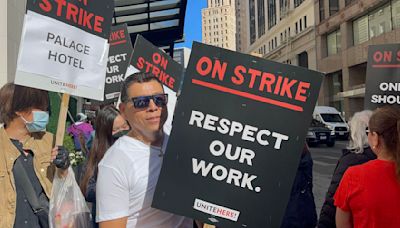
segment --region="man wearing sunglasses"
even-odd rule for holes
[[[132,127],[127,135],[120,138],[106,153],[99,165],[97,185],[97,214],[96,219],[100,224],[100,228],[138,227],[143,228],[183,228],[192,227],[192,220],[152,208],[151,205],[157,181],[161,170],[162,160],[168,138],[163,131],[163,126],[167,118],[167,108],[168,96],[164,92],[163,86],[157,78],[148,73],[137,73],[127,77],[121,89],[121,103],[119,107],[122,114]]]

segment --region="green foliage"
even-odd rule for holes
[[[61,98],[59,94],[54,92],[49,92],[50,104],[50,114],[49,123],[47,127],[47,131],[52,132],[50,133],[56,134],[60,109],[61,103]],[[74,119],[77,113],[77,101],[75,98],[71,97],[69,103],[69,111]],[[67,114],[66,127],[70,126],[69,125],[71,121],[72,122],[68,115]]]
[[[71,153],[75,152],[75,148],[73,139],[71,135],[66,134],[64,135],[63,146]]]
[[[50,114],[49,123],[47,126],[47,131],[52,132],[50,133],[56,134],[60,107],[60,102],[61,104],[60,98],[58,94],[54,92],[49,92],[50,104]]]

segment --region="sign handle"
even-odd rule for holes
[[[203,228],[215,228],[215,226],[214,225],[204,224]]]
[[[58,146],[62,146],[65,133],[65,128],[67,116],[68,107],[69,103],[70,95],[68,94],[63,94],[61,102],[60,110],[59,115],[58,123],[57,127],[56,140],[56,145]]]

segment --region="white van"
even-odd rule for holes
[[[336,136],[339,137],[347,139],[349,135],[349,128],[348,124],[343,120],[345,119],[341,116],[340,112],[333,107],[325,106],[316,106],[313,113],[313,118],[325,124],[330,130],[334,131]]]

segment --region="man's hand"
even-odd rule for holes
[[[127,225],[127,221],[128,217],[124,217],[122,218],[106,221],[100,222],[99,225],[100,228],[125,228]]]
[[[70,166],[69,153],[63,146],[57,146],[53,148],[51,155],[51,159],[53,163],[57,168],[65,170],[66,169]]]

